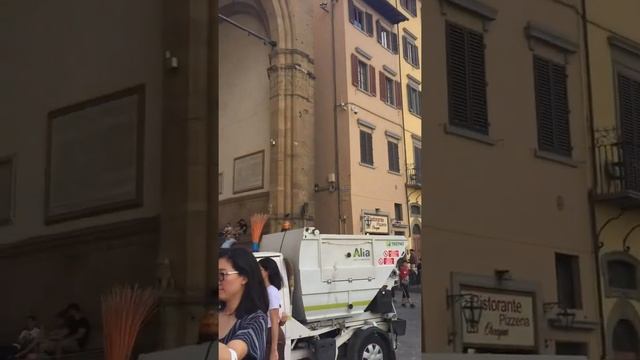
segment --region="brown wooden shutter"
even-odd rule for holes
[[[420,66],[420,61],[419,50],[417,46],[418,45],[416,45],[412,47],[412,51],[414,52],[414,59],[415,63],[414,65],[418,67]]]
[[[565,156],[570,156],[572,151],[570,137],[568,103],[566,81],[566,69],[564,65],[554,63],[551,61],[534,55],[534,76],[536,112],[538,135],[538,146],[540,150],[548,151]]]
[[[451,23],[447,22],[446,29],[448,95],[449,105],[449,121],[454,125],[460,126],[487,135],[489,126],[487,113],[485,67],[483,34]]]
[[[371,38],[373,35],[373,25],[372,14],[367,12],[365,15],[365,26],[366,32]]]
[[[468,72],[469,91],[470,117],[472,129],[484,134],[488,134],[488,119],[487,110],[486,89],[487,85],[486,80],[484,47],[483,33],[467,30],[467,36]]]
[[[446,29],[447,76],[449,121],[452,125],[461,126],[468,126],[468,100],[467,95],[468,91],[466,58],[465,43],[465,34],[462,28],[447,22]]]
[[[396,102],[396,106],[398,109],[402,109],[403,105],[402,98],[402,86],[400,82],[396,81],[395,84],[396,95],[395,98]]]
[[[380,99],[384,102],[386,102],[387,96],[386,81],[386,77],[382,71],[380,71],[379,74],[380,94]]]
[[[381,25],[379,20],[377,20],[376,23],[376,38],[379,44],[380,43],[381,45]]]
[[[376,94],[376,90],[375,67],[371,65],[369,65],[369,74],[370,80],[369,78],[370,87],[369,91],[374,97]]]
[[[618,74],[617,78],[618,82],[618,89],[619,117],[623,158],[624,174],[624,185],[626,189],[631,190],[640,191],[640,88],[640,82],[633,79],[622,74]]]
[[[352,54],[351,56],[352,84],[357,87],[358,87],[358,59],[356,55]]]
[[[553,117],[555,137],[555,149],[558,154],[570,157],[572,152],[570,135],[569,114],[567,88],[567,81],[566,68],[564,64],[551,63],[552,94],[553,104]]]

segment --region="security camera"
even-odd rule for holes
[[[356,106],[352,106],[352,108],[351,108],[354,114],[358,114],[359,111],[357,107]]]

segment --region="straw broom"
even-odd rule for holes
[[[152,289],[141,289],[136,285],[134,286],[116,286],[108,294],[101,296],[102,306],[103,330],[105,353],[105,360],[130,360],[135,340],[142,325],[152,315],[156,308],[157,302],[157,293]]]
[[[250,217],[251,229],[252,251],[259,251],[259,244],[261,236],[262,231],[267,220],[269,216],[268,214],[256,213]]]

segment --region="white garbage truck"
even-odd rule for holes
[[[274,259],[278,265],[283,278],[281,293],[283,301],[283,312],[289,316],[283,328],[286,337],[284,360],[337,360],[394,360],[399,336],[405,335],[406,321],[397,317],[391,294],[391,288],[397,278],[396,266],[399,259],[405,255],[406,239],[401,236],[375,235],[334,235],[320,234],[318,229],[308,227],[263,236],[259,252],[253,253],[258,260],[267,257]],[[142,355],[139,360],[201,359],[205,353],[213,359],[218,355],[205,344]]]
[[[391,295],[391,289],[397,277],[396,264],[405,253],[406,240],[403,236],[349,235],[332,235],[322,234],[316,229],[310,227],[262,236],[261,252],[254,253],[258,259],[269,257],[274,259],[279,266],[283,279],[282,296],[284,313],[290,315],[283,328],[286,337],[285,350],[285,360],[310,359],[317,360],[394,359],[398,336],[405,335],[406,321],[397,317]]]

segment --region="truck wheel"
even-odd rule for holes
[[[389,350],[387,342],[375,333],[371,333],[362,340],[361,345],[356,354],[355,360],[387,360],[391,359]]]

